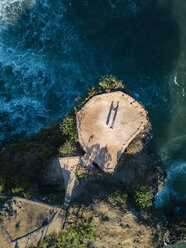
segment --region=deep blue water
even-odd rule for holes
[[[0,140],[2,145],[14,142],[29,134],[37,131],[42,127],[47,127],[49,120],[59,120],[71,109],[77,97],[81,97],[86,90],[97,83],[101,75],[110,74],[117,76],[145,106],[148,110],[150,119],[152,123],[154,135],[152,146],[164,161],[168,174],[166,185],[156,199],[156,206],[161,207],[174,206],[178,209],[185,206],[186,196],[186,101],[186,5],[185,0],[67,0],[0,0],[0,7]]]

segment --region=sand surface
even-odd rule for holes
[[[98,164],[100,168],[107,172],[108,171],[112,172],[114,169],[121,155],[127,147],[132,140],[141,132],[148,121],[147,118],[147,113],[141,105],[131,97],[123,92],[119,91],[115,92],[98,95],[94,97],[86,103],[84,107],[77,113],[77,124],[79,141],[89,158],[90,159]]]

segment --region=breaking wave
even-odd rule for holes
[[[186,182],[186,162],[184,161],[177,161],[171,165],[167,172],[167,179],[166,179],[164,188],[159,192],[155,199],[155,206],[158,208],[167,207],[173,204],[178,207],[180,203],[183,204],[186,202],[186,186],[185,188]]]
[[[33,7],[36,2],[36,0],[1,0],[0,5],[0,26],[3,25],[15,25],[19,17],[22,13],[28,9]]]
[[[2,0],[0,3],[0,104],[0,114],[1,118],[0,127],[0,143],[7,143],[16,141],[29,134],[37,131],[42,127],[46,126],[49,121],[53,119],[61,119],[65,113],[69,111],[74,103],[75,99],[97,81],[101,74],[109,73],[111,68],[108,64],[96,61],[98,54],[96,50],[86,39],[82,38],[73,20],[69,20],[68,16],[77,1],[66,1],[56,0],[55,3],[50,0]],[[112,14],[116,16],[118,12],[118,8],[123,2],[127,2],[127,15],[135,15],[140,7],[139,4],[132,4],[132,1],[110,1],[105,1],[107,8],[108,14]],[[77,3],[81,5],[86,9],[92,9],[88,1],[81,1]]]

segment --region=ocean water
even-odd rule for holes
[[[181,242],[183,243],[180,243],[173,245],[164,246],[163,248],[186,248],[186,243],[185,242]]]
[[[0,141],[2,146],[21,140],[25,136],[47,126],[50,120],[60,120],[72,107],[77,97],[81,97],[86,90],[97,83],[102,75],[112,74],[118,77],[145,106],[149,112],[149,116],[153,127],[154,138],[151,145],[164,161],[168,174],[165,187],[156,198],[155,203],[157,207],[167,207],[172,206],[179,211],[185,205],[186,197],[186,129],[186,27],[186,0],[65,0],[0,0]]]

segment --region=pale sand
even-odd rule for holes
[[[116,165],[121,155],[130,143],[138,134],[142,132],[146,124],[148,123],[147,114],[142,105],[136,101],[132,97],[122,92],[119,91],[115,92],[98,95],[94,97],[86,103],[84,107],[78,112],[76,117],[77,121],[78,135],[79,141],[86,153],[85,157],[88,159],[87,165],[92,161],[98,164],[102,170],[106,172],[110,172],[114,171]],[[115,120],[113,129],[109,127],[111,127],[115,112],[112,109],[108,125],[107,124],[108,116],[112,101],[113,101],[113,106],[116,107],[119,101],[119,106]]]

